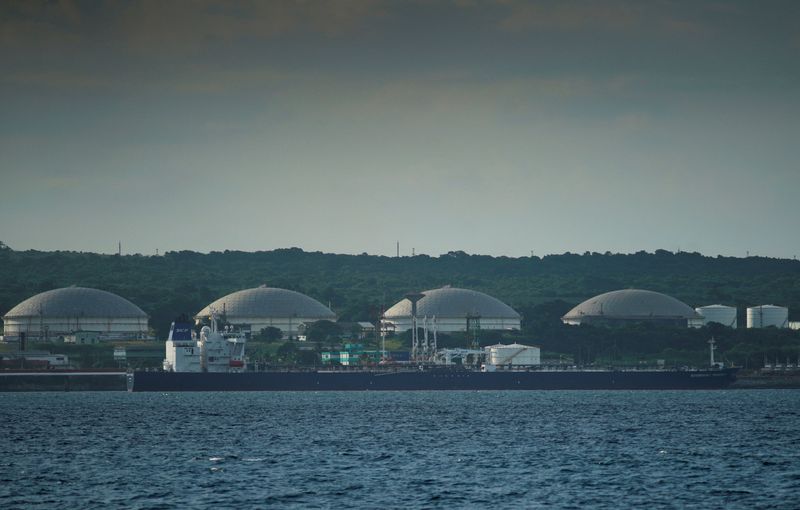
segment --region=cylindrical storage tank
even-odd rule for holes
[[[540,348],[533,346],[528,346],[516,343],[507,345],[500,344],[484,347],[487,354],[487,362],[492,365],[506,365],[519,366],[540,365]]]
[[[712,322],[720,324],[727,327],[736,328],[737,326],[737,308],[718,304],[695,308],[695,311],[703,317],[697,322],[693,322],[692,324],[698,327],[707,325]]]
[[[761,306],[749,307],[746,312],[747,328],[763,328],[772,326],[778,328],[784,328],[788,327],[788,308],[774,305],[759,305]]]

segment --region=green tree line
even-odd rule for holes
[[[800,261],[763,257],[708,257],[698,253],[660,251],[629,254],[593,253],[519,257],[495,257],[454,251],[437,257],[423,255],[399,257],[329,254],[292,248],[258,252],[216,251],[209,253],[174,251],[156,257],[137,254],[124,256],[62,251],[16,251],[3,245],[0,249],[0,310],[4,313],[23,300],[39,292],[72,285],[100,288],[120,295],[140,306],[150,317],[150,324],[158,338],[165,338],[172,319],[182,313],[193,314],[217,298],[234,291],[263,284],[302,292],[324,303],[346,321],[375,320],[383,310],[401,299],[405,293],[451,285],[485,292],[506,302],[524,315],[523,333],[541,343],[547,349],[558,347],[580,357],[593,358],[598,345],[605,354],[625,349],[620,337],[647,336],[650,345],[670,345],[679,350],[682,340],[706,332],[616,331],[616,348],[608,330],[563,327],[556,318],[570,307],[596,294],[623,288],[642,288],[670,294],[692,306],[720,303],[740,307],[771,303],[790,307],[790,320],[800,320]],[[729,349],[741,343],[740,352],[747,351],[748,338],[735,337]]]

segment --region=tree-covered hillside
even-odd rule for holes
[[[789,306],[792,320],[800,320],[800,261],[757,257],[706,257],[696,253],[640,252],[635,254],[587,253],[514,258],[485,256],[454,252],[439,256],[390,257],[362,255],[339,255],[304,251],[294,248],[252,253],[228,251],[205,254],[188,251],[168,252],[161,256],[125,255],[121,256],[71,252],[16,251],[6,248],[0,249],[0,310],[4,313],[21,301],[41,291],[72,285],[92,287],[112,291],[136,303],[151,316],[151,325],[160,337],[166,334],[171,319],[182,312],[194,313],[215,299],[235,290],[266,284],[302,292],[330,305],[343,320],[373,320],[381,309],[392,305],[407,292],[451,285],[483,291],[505,301],[523,313],[526,327],[536,334],[537,314],[548,309],[546,303],[562,303],[555,307],[560,310],[599,293],[622,288],[642,288],[667,293],[693,306],[720,303],[742,307],[771,303]]]

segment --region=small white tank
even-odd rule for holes
[[[518,366],[522,365],[527,366],[540,364],[540,348],[533,346],[528,346],[516,343],[507,345],[499,344],[488,346],[484,348],[487,354],[487,363],[491,365],[508,366],[506,365]]]
[[[779,328],[788,328],[788,308],[774,305],[761,305],[747,308],[747,328],[763,328],[773,326]]]
[[[701,327],[713,322],[736,329],[737,325],[737,308],[718,304],[695,308],[695,311],[703,317],[700,319],[694,319],[689,324],[694,327]]]

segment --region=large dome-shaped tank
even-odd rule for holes
[[[761,305],[747,308],[746,312],[747,328],[764,328],[769,327],[784,328],[788,328],[788,308],[780,306],[770,305]]]
[[[605,293],[589,299],[575,307],[562,317],[563,323],[572,325],[590,324],[617,325],[634,322],[643,322],[686,327],[689,320],[701,317],[693,309],[684,303],[670,296],[653,291],[637,289],[625,289]]]
[[[60,339],[79,331],[96,332],[101,340],[116,339],[137,339],[146,337],[148,332],[148,317],[140,308],[128,300],[110,292],[96,289],[72,286],[48,291],[35,295],[21,302],[3,316],[5,339],[15,341],[20,338],[20,333],[26,333],[26,338],[32,341],[47,341]]]
[[[210,318],[212,310],[220,316],[224,315],[228,322],[255,334],[268,327],[279,328],[285,337],[292,337],[296,335],[301,324],[325,320],[335,321],[337,318],[334,312],[318,301],[299,292],[263,285],[259,287],[237,291],[218,299],[196,314],[195,319],[200,320]]]
[[[737,308],[718,304],[695,308],[695,311],[702,317],[690,320],[690,325],[694,327],[701,327],[713,322],[736,329],[737,325]]]
[[[475,321],[482,330],[505,330],[520,329],[520,314],[498,299],[477,291],[446,286],[438,289],[427,290],[421,293],[423,297],[417,303],[417,315],[419,327],[423,327],[424,319],[428,318],[428,326],[432,329],[434,318],[438,332],[466,331],[468,318]],[[386,327],[401,332],[412,328],[411,320],[412,306],[410,299],[405,298],[386,310],[383,316],[383,322]]]

